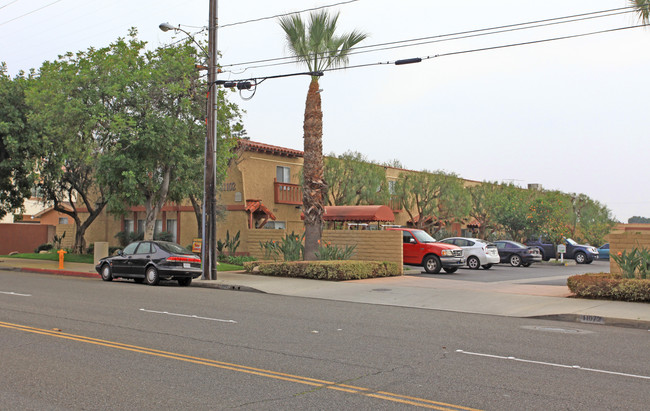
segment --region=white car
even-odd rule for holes
[[[457,245],[463,249],[464,256],[466,257],[466,265],[472,269],[478,269],[481,267],[488,269],[494,265],[499,263],[500,259],[496,245],[490,242],[481,239],[458,237],[453,237],[439,241],[444,243]]]

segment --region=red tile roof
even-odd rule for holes
[[[286,148],[252,141],[243,139],[239,141],[239,147],[246,151],[251,151],[277,155],[291,157],[303,157],[303,151]]]

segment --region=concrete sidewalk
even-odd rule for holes
[[[340,282],[336,282],[255,275],[239,272],[219,272],[217,281],[194,280],[191,286],[229,290],[253,291],[280,295],[416,308],[526,318],[542,318],[650,329],[650,304],[570,298],[570,292],[566,286],[557,286],[522,284],[511,282],[481,283],[419,275],[407,270],[404,276]],[[72,263],[66,262],[62,270],[58,269],[58,262],[50,261],[0,258],[0,268],[27,272],[92,277],[100,278],[92,264]]]

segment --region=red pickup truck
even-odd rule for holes
[[[403,237],[403,264],[423,266],[427,273],[438,274],[442,268],[446,273],[454,273],[461,266],[465,264],[465,260],[462,248],[455,245],[438,242],[426,232],[420,229],[404,228],[386,228],[390,230],[402,231]]]

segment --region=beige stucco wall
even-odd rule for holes
[[[354,260],[371,261],[380,261],[395,262],[402,269],[403,254],[402,233],[398,231],[342,230],[324,230],[323,233],[322,241],[331,243],[332,246],[342,247],[356,245],[355,252],[352,258]],[[249,230],[247,247],[251,255],[259,259],[264,259],[265,255],[260,246],[260,242],[267,242],[273,240],[279,242],[285,235],[284,230]],[[403,274],[402,270],[399,274]]]
[[[619,225],[609,234],[610,248],[610,256],[615,255],[619,252],[627,251],[629,252],[635,248],[640,249],[644,248],[650,250],[650,224],[636,224],[632,225]],[[621,270],[614,260],[614,259],[610,257],[610,273],[615,274],[620,274]]]

